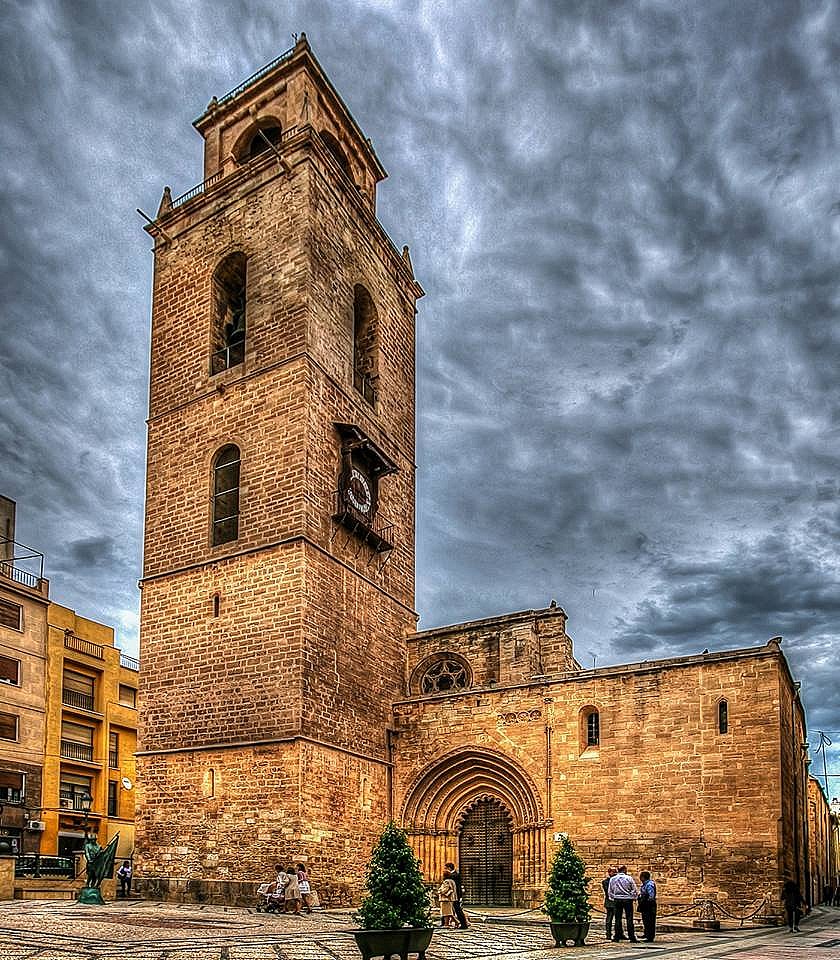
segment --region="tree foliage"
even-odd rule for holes
[[[585,875],[585,866],[568,837],[564,836],[552,862],[542,911],[555,923],[580,923],[589,921],[591,908],[586,888],[592,879]]]
[[[429,899],[423,883],[418,861],[411,849],[405,831],[391,822],[385,828],[372,853],[366,872],[366,887],[367,893],[355,915],[357,921],[363,929],[396,929],[404,926],[427,927],[431,924]]]

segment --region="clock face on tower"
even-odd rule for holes
[[[380,507],[381,479],[398,472],[397,464],[356,425],[336,421],[334,426],[341,440],[337,493],[337,510],[332,519],[349,531],[350,535],[377,553],[387,553],[393,549],[392,534],[394,525],[378,512]]]
[[[360,469],[354,466],[351,470],[345,484],[345,494],[347,501],[355,510],[367,516],[371,514],[373,507],[373,492],[371,482]]]

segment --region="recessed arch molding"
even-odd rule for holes
[[[441,756],[417,778],[406,794],[401,817],[404,826],[410,833],[456,833],[470,809],[481,799],[494,799],[500,801],[510,818],[511,829],[515,831],[530,826],[545,826],[542,804],[534,781],[518,763],[500,752],[484,747],[470,746],[458,748]]]

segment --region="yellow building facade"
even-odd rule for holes
[[[138,663],[116,648],[112,628],[77,615],[73,610],[52,602],[48,610],[46,698],[46,736],[40,820],[43,830],[40,853],[67,856],[82,848],[86,824],[103,845],[119,832],[118,858],[130,858],[134,848],[135,767]],[[86,817],[86,796],[91,798]]]
[[[43,576],[43,555],[15,540],[15,502],[0,495],[0,854],[38,853],[41,836],[38,829],[31,829],[33,819],[36,825],[41,799],[45,747],[47,614],[49,606],[49,583]]]

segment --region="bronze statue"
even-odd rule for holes
[[[84,854],[86,862],[86,886],[81,889],[78,896],[79,902],[93,904],[104,904],[100,888],[103,879],[112,876],[119,834],[116,834],[106,846],[102,847],[98,844],[95,835],[90,835],[85,839]]]

